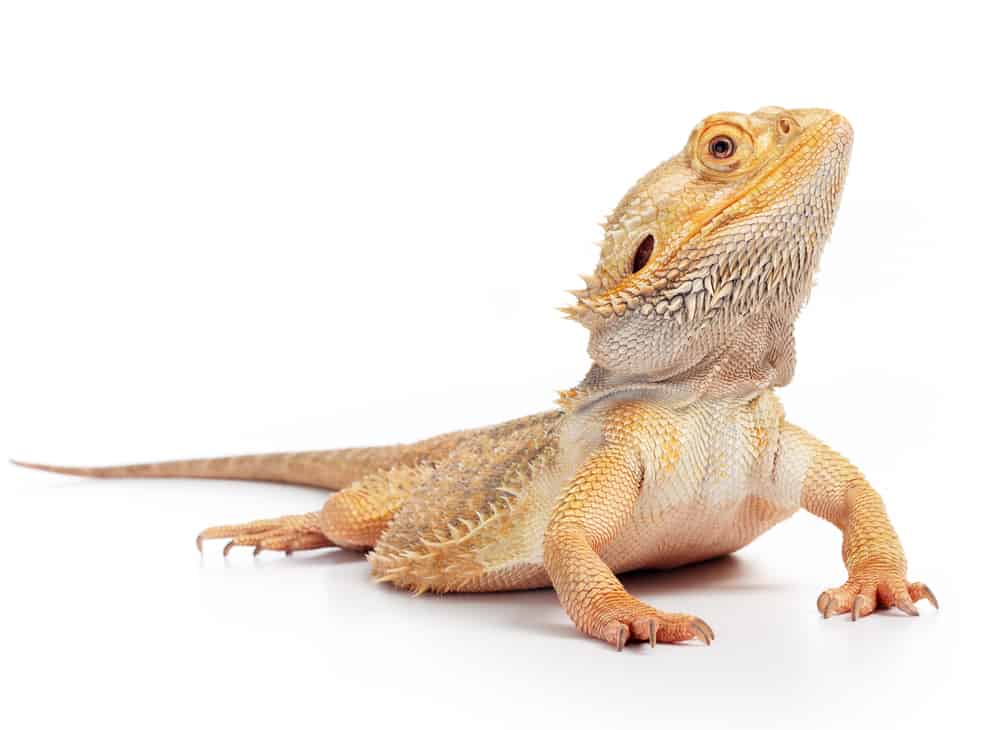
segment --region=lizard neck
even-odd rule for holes
[[[680,407],[699,400],[718,399],[752,399],[765,390],[785,385],[791,381],[795,363],[795,349],[792,323],[768,317],[750,319],[729,341],[706,351],[704,355],[682,370],[655,372],[633,375],[620,374],[594,363],[579,385],[560,393],[558,406],[570,413],[609,397],[634,392],[637,397],[647,394]]]

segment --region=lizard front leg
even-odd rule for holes
[[[786,472],[798,472],[801,476],[801,505],[810,512],[834,524],[843,531],[842,556],[849,575],[847,581],[839,587],[826,590],[818,597],[817,606],[825,619],[834,614],[851,612],[852,621],[871,613],[877,608],[895,607],[912,616],[919,615],[914,603],[925,598],[937,609],[938,602],[926,584],[906,580],[906,559],[898,536],[889,520],[882,500],[856,467],[843,457],[803,430],[791,424],[784,424],[781,433],[783,458],[780,467]]]
[[[588,635],[607,641],[620,651],[630,638],[647,641],[654,647],[657,641],[678,642],[697,637],[707,644],[715,637],[711,629],[703,620],[690,615],[663,613],[631,596],[596,552],[612,541],[630,514],[642,486],[643,469],[639,452],[635,445],[622,441],[620,434],[611,434],[604,446],[592,454],[562,493],[553,511],[544,539],[544,562],[561,604],[579,629]]]

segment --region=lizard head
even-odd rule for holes
[[[639,179],[608,218],[596,273],[584,277],[586,288],[575,293],[578,303],[563,310],[590,330],[589,352],[596,365],[612,374],[670,380],[710,360],[716,363],[734,343],[751,338],[788,339],[788,343],[772,343],[776,348],[791,347],[791,326],[811,286],[821,250],[830,233],[846,173],[853,133],[845,118],[829,110],[765,107],[751,114],[721,113],[708,117],[694,128],[683,151]]]

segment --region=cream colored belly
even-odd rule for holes
[[[653,521],[635,520],[611,544],[601,551],[601,555],[614,572],[622,572],[643,568],[670,568],[731,553],[747,545],[772,526],[792,515],[797,509],[795,505],[779,504],[757,495],[749,494],[727,507],[707,510],[703,504],[694,503],[685,507],[677,507]]]
[[[630,519],[611,544],[600,550],[603,558],[615,572],[647,567],[671,567],[730,553],[744,546],[798,509],[800,498],[800,484],[780,478],[774,470],[783,415],[778,398],[769,392],[748,403],[715,402],[695,405],[681,413],[668,413],[663,417],[677,423],[683,438],[676,444],[664,444],[650,438],[644,456],[645,480]]]
[[[682,505],[671,499],[641,499],[632,518],[611,544],[600,550],[600,555],[616,574],[644,568],[671,568],[731,553],[745,546],[772,526],[794,514],[798,507],[797,500],[759,484],[747,484],[741,495],[721,504],[708,505],[702,490],[674,483],[656,491],[661,498],[672,493],[697,492],[699,496]],[[541,587],[551,585],[543,563],[543,540],[547,511],[542,519],[528,511],[524,511],[525,522],[481,553],[486,569],[481,579],[470,584],[467,590],[505,590]]]

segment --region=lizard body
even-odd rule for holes
[[[334,546],[366,552],[375,578],[416,592],[489,591],[551,586],[581,631],[622,648],[627,641],[712,641],[713,630],[697,616],[664,613],[629,596],[615,574],[640,568],[671,567],[733,552],[802,507],[841,528],[848,581],[819,595],[818,608],[824,616],[849,612],[855,620],[882,605],[916,615],[915,600],[936,598],[924,584],[907,582],[905,556],[880,499],[854,465],[787,420],[773,389],[790,382],[794,368],[793,323],[808,293],[839,203],[854,134],[845,118],[828,110],[767,107],[749,115],[721,112],[696,126],[682,152],[648,173],[633,187],[608,219],[599,264],[566,313],[589,329],[592,369],[578,386],[561,394],[558,409],[490,427],[447,434],[410,445],[233,457],[119,467],[70,468],[23,464],[62,473],[106,477],[191,477],[264,480],[320,486],[336,491],[318,512],[206,529],[197,539],[230,538],[228,545],[290,551]]]

